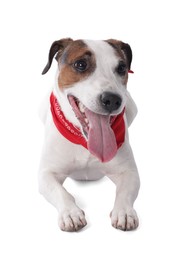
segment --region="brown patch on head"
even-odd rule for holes
[[[112,46],[116,52],[117,55],[123,60],[124,60],[127,66],[128,70],[130,70],[132,59],[132,51],[130,46],[129,45],[129,44],[123,42],[118,40],[112,39],[107,40],[105,41]],[[128,71],[127,71],[124,77],[123,81],[125,82],[123,82],[126,86],[128,79]]]
[[[130,69],[132,60],[132,51],[130,45],[121,41],[113,39],[110,39],[105,41],[108,42],[116,51],[117,55],[118,55],[122,58],[124,59],[124,57],[127,63],[128,69]]]
[[[64,51],[59,60],[60,73],[59,74],[58,80],[58,84],[61,89],[67,87],[69,87],[76,82],[84,80],[86,78],[95,70],[96,66],[95,56],[85,43],[81,40],[77,40],[72,42],[71,42]],[[82,63],[86,64],[86,66],[85,70],[78,70],[77,66],[78,62],[82,62]]]
[[[106,42],[115,50],[117,56],[121,58],[123,60],[125,60],[126,59],[124,54],[121,49],[121,43],[123,42],[114,39],[110,39],[105,41]]]

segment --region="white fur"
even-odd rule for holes
[[[103,113],[96,100],[98,95],[105,91],[110,91],[122,97],[122,104],[117,113],[119,114],[125,106],[126,110],[124,118],[126,123],[126,135],[125,142],[118,151],[116,156],[109,163],[102,163],[94,157],[82,146],[73,144],[60,135],[53,122],[49,109],[47,114],[42,118],[46,117],[45,130],[45,140],[40,164],[39,175],[39,189],[46,199],[57,208],[59,215],[59,225],[62,230],[69,231],[76,231],[86,225],[85,214],[76,204],[72,195],[67,192],[63,186],[64,180],[69,176],[78,180],[96,180],[106,175],[115,183],[117,190],[114,207],[111,213],[111,222],[113,227],[125,230],[135,229],[138,225],[138,218],[133,208],[133,204],[138,194],[139,186],[139,181],[138,172],[128,138],[128,127],[131,123],[136,115],[137,111],[136,106],[125,86],[123,85],[120,77],[114,73],[114,68],[117,66],[118,58],[115,54],[113,48],[108,44],[102,41],[85,41],[95,54],[97,67],[93,74],[86,79],[73,85],[62,92],[59,88],[57,82],[57,77],[61,68],[58,68],[55,84],[53,90],[60,103],[66,118],[74,124],[80,127],[80,123],[76,118],[67,98],[68,93],[74,95],[81,100],[82,103],[94,112]],[[46,103],[49,104],[49,99]]]

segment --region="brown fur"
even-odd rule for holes
[[[109,40],[104,41],[108,43],[115,49],[116,53],[116,55],[122,59],[127,65],[128,66],[130,66],[126,63],[128,63],[128,59],[124,51],[123,52],[123,47],[125,44],[121,41],[113,39],[109,39]],[[128,69],[123,79],[123,84],[126,85],[127,85],[128,77]]]
[[[94,71],[96,67],[96,63],[95,56],[92,50],[90,50],[83,40],[78,40],[74,41],[70,38],[66,38],[53,42],[49,52],[48,62],[44,69],[42,73],[43,74],[47,73],[51,66],[53,58],[55,57],[59,64],[60,69],[60,73],[58,78],[58,82],[60,89],[69,87],[75,83],[81,81],[87,78]],[[113,47],[117,56],[127,64],[129,70],[131,65],[132,57],[132,53],[131,49],[129,45],[121,41],[113,39],[110,39],[105,41]],[[74,68],[74,63],[81,58],[87,62],[87,68],[84,72],[77,71],[75,67]],[[128,70],[122,78],[124,84],[127,85],[128,75]]]
[[[104,41],[108,43],[115,49],[116,53],[116,55],[122,59],[126,61],[126,58],[121,48],[122,46],[122,42],[118,40],[113,39],[109,39],[109,40]]]
[[[58,83],[60,88],[69,87],[73,84],[86,78],[94,71],[96,66],[95,57],[91,50],[89,50],[86,44],[81,40],[77,40],[70,43],[59,60],[60,72],[58,79]],[[82,59],[86,60],[87,64],[87,70],[83,72],[80,72],[75,69],[73,65],[78,59]]]

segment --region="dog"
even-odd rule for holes
[[[128,135],[128,129],[137,114],[137,110],[136,105],[127,89],[128,75],[131,71],[132,51],[128,43],[113,39],[103,41],[97,40],[73,40],[69,37],[53,42],[49,51],[48,62],[41,74],[45,74],[50,68],[53,60],[55,57],[58,66],[54,86],[48,98],[44,103],[42,118],[45,124],[45,140],[42,153],[39,170],[39,191],[46,199],[50,203],[55,206],[58,212],[58,223],[61,230],[66,231],[78,231],[87,225],[84,211],[77,206],[74,198],[63,186],[64,181],[68,177],[78,180],[97,180],[106,175],[116,186],[116,196],[114,206],[110,214],[112,227],[123,231],[136,229],[139,223],[137,214],[133,207],[134,202],[138,194],[140,184],[138,172],[137,168],[129,142]]]

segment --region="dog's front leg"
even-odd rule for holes
[[[140,185],[139,177],[134,160],[133,158],[131,161],[131,167],[127,167],[124,171],[108,176],[115,184],[116,186],[116,197],[113,210],[112,211],[110,215],[111,216],[111,220],[112,226],[118,229],[120,229],[124,231],[128,230],[132,230],[137,228],[139,223],[138,218],[136,212],[133,208],[133,205],[136,198],[137,197]],[[133,163],[133,168],[132,166]]]
[[[127,230],[132,230],[137,228],[139,223],[138,218],[136,212],[133,208],[133,205],[136,198],[138,194],[139,186],[139,180],[137,172],[123,172],[125,173],[116,174],[110,177],[110,178],[116,185],[116,197],[113,210],[112,211],[110,215],[111,217],[111,222],[113,227],[126,231]]]
[[[39,176],[39,190],[40,192],[47,200],[49,202],[57,208],[59,215],[58,219],[59,227],[64,231],[77,231],[84,227],[87,224],[86,221],[84,212],[76,205],[75,200],[71,194],[67,192],[65,188],[62,185],[66,177],[59,178],[57,179],[54,173],[53,173],[49,171],[40,171]]]

